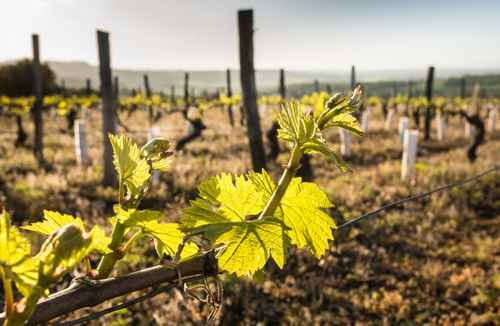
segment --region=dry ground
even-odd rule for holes
[[[229,275],[223,275],[225,294],[224,306],[217,318],[217,325],[500,325],[500,175],[496,172],[463,186],[431,195],[379,214],[351,228],[336,232],[330,249],[320,261],[307,250],[293,250],[285,268],[281,270],[270,262],[267,267],[267,280],[263,286]],[[364,140],[353,137],[353,155],[345,159],[354,170],[354,174],[339,173],[333,163],[317,155],[311,158],[313,171],[308,177],[326,191],[336,208],[329,211],[337,225],[389,203],[467,178],[498,164],[500,157],[500,132],[489,134],[478,152],[479,157],[473,165],[466,159],[466,147],[471,140],[464,136],[463,122],[457,117],[449,117],[447,124],[447,140],[441,143],[436,140],[435,124],[431,141],[419,143],[418,156],[419,168],[412,183],[400,181],[402,145],[398,141],[396,121],[392,130],[384,130],[383,116],[377,107],[371,116],[370,139]],[[45,170],[39,169],[29,148],[14,148],[15,124],[12,118],[0,118],[0,206],[5,206],[17,225],[41,220],[43,208],[83,217],[87,224],[105,225],[118,195],[116,190],[100,187],[102,175],[101,151],[103,139],[97,112],[93,112],[88,123],[91,167],[78,167],[75,160],[73,135],[66,131],[66,121],[62,116],[54,123],[45,120],[45,156],[49,167]],[[167,213],[169,221],[177,221],[188,204],[197,194],[196,185],[212,175],[225,173],[245,174],[251,166],[245,128],[238,125],[234,129],[229,126],[227,116],[217,108],[208,111],[202,119],[208,127],[201,139],[187,145],[183,153],[175,153],[172,171],[162,174],[160,183],[149,192],[141,207],[157,209]],[[91,325],[202,325],[210,309],[175,290],[98,320]],[[117,275],[159,263],[150,241],[146,239],[118,266]],[[120,115],[132,138],[142,146],[147,136],[147,117],[145,112],[135,112],[132,116]],[[164,135],[175,142],[186,134],[181,114],[171,114],[159,123]],[[76,312],[59,320],[70,320],[139,296],[135,293],[93,308]],[[277,180],[288,155],[282,143],[283,152],[275,162],[268,162],[269,173]],[[263,115],[262,127],[267,131],[276,113],[270,110]],[[326,136],[337,151],[339,139],[337,131],[331,131]],[[26,114],[24,121],[26,130],[33,136],[33,128]],[[35,236],[26,235],[37,244],[41,242]]]

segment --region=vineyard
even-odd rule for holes
[[[9,86],[0,89],[0,273],[2,281],[0,323],[7,326],[28,325],[438,325],[500,325],[500,104],[495,76],[450,78],[440,86],[446,94],[435,94],[435,66],[428,67],[426,80],[409,81],[397,92],[397,83],[366,83],[369,93],[358,82],[352,65],[349,92],[339,93],[328,84],[323,92],[317,79],[310,85],[293,85],[287,93],[284,68],[279,71],[277,92],[259,93],[255,83],[253,10],[239,10],[238,19],[241,93],[232,92],[230,68],[226,72],[226,87],[198,92],[189,87],[189,72],[185,71],[183,95],[154,90],[146,73],[143,77],[144,91],[121,90],[118,77],[112,72],[109,33],[97,31],[100,85],[97,92],[86,79],[86,88],[66,89],[64,79],[57,85],[49,66],[40,62],[39,35],[32,35],[33,60],[25,59],[0,69],[0,80]]]
[[[500,299],[497,242],[500,179],[497,174],[490,174],[475,182],[396,207],[346,229],[333,232],[335,240],[329,244],[329,248],[319,261],[306,249],[292,249],[283,270],[270,261],[266,266],[264,285],[227,273],[220,276],[224,285],[224,302],[217,319],[220,324],[250,324],[256,321],[272,324],[412,324],[489,324],[498,319],[496,308]],[[401,159],[403,148],[395,125],[386,130],[386,120],[380,99],[370,98],[364,100],[371,108],[369,139],[353,138],[352,154],[344,159],[355,172],[342,174],[325,156],[310,155],[310,169],[304,178],[319,185],[336,207],[325,210],[338,225],[389,203],[474,175],[495,165],[500,151],[497,132],[489,133],[479,150],[477,160],[471,165],[466,154],[471,139],[464,134],[464,120],[458,115],[447,114],[447,138],[444,142],[433,139],[419,143],[417,169],[412,182],[401,181]],[[12,117],[2,117],[2,163],[1,200],[15,223],[23,225],[42,220],[43,209],[81,217],[86,224],[105,226],[107,217],[112,215],[118,192],[101,186],[102,134],[98,100],[87,108],[78,110],[78,119],[83,112],[86,116],[90,165],[77,165],[74,136],[68,128],[67,111],[59,102],[57,115],[51,116],[49,109],[45,114],[45,160],[51,164],[41,171],[31,151],[25,147],[15,147],[17,130]],[[152,185],[140,208],[166,212],[169,223],[179,221],[191,201],[198,196],[197,185],[223,172],[238,175],[246,174],[251,161],[244,126],[231,127],[227,117],[227,108],[218,102],[207,102],[199,112],[207,127],[200,137],[172,156],[171,171],[161,173],[158,181]],[[146,324],[159,323],[199,324],[207,318],[211,308],[174,290],[156,298],[103,317],[99,321]],[[150,103],[146,100],[119,111],[119,119],[127,129],[127,135],[139,144],[147,143],[149,125],[137,121],[148,121]],[[140,240],[125,258],[118,261],[114,277],[160,263],[148,238]],[[175,144],[186,135],[186,121],[181,110],[164,106],[165,115],[155,126]],[[279,109],[272,99],[259,99],[262,116],[271,118],[262,120],[262,130],[271,129]],[[277,180],[287,159],[287,148],[283,141],[278,157],[268,165],[270,177]],[[139,296],[140,292],[106,303],[91,310],[80,310],[62,318],[69,320]],[[304,111],[318,111],[316,103],[329,98],[325,95],[313,94],[302,99]],[[340,136],[334,129],[325,131],[325,138],[340,153]],[[74,277],[85,274],[83,264],[77,266],[55,289],[67,288],[70,274]],[[470,99],[462,102],[452,101],[447,106],[450,112],[470,103]],[[31,121],[24,119],[24,130],[34,130]],[[91,253],[91,266],[97,264],[97,256]],[[30,235],[35,248],[42,243]],[[158,100],[154,112],[163,108]],[[235,109],[235,120],[239,121],[239,110]],[[133,103],[132,99],[123,99],[121,103]],[[32,142],[32,135],[28,134],[27,144]],[[270,145],[266,140],[266,152]]]

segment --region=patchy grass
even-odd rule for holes
[[[266,283],[261,287],[244,278],[238,279],[231,275],[222,275],[225,289],[224,305],[216,320],[218,325],[500,325],[500,178],[499,173],[493,173],[477,181],[414,201],[378,214],[349,229],[334,232],[335,238],[325,256],[319,261],[307,250],[292,250],[286,266],[281,270],[271,262],[266,268]],[[393,130],[386,131],[381,111],[377,108],[372,111],[369,140],[353,139],[353,155],[345,159],[355,171],[352,175],[339,172],[333,163],[322,157],[311,156],[312,178],[337,206],[328,213],[340,224],[386,204],[464,179],[498,164],[500,157],[500,134],[487,134],[474,165],[466,160],[466,147],[470,140],[463,136],[463,122],[456,116],[447,120],[447,140],[441,143],[436,140],[420,142],[418,150],[418,168],[413,182],[400,181],[402,146],[399,142],[395,122]],[[12,120],[0,119],[0,170],[0,205],[5,206],[17,224],[26,224],[41,219],[43,208],[81,216],[87,223],[105,226],[118,196],[116,189],[102,188],[102,144],[101,121],[94,111],[87,126],[92,167],[76,166],[73,135],[64,131],[67,122],[61,118],[53,124],[45,120],[44,154],[49,166],[44,171],[38,168],[29,148],[14,149],[15,127]],[[226,113],[215,107],[206,113],[203,119],[208,128],[200,139],[187,145],[182,153],[175,153],[172,171],[161,174],[160,183],[151,188],[141,207],[162,210],[170,221],[179,221],[183,211],[198,194],[196,186],[208,177],[222,173],[245,174],[251,166],[245,127],[230,127]],[[177,289],[98,320],[94,324],[131,325],[201,325],[210,312],[209,308],[185,296]],[[150,240],[145,238],[117,267],[117,275],[159,263]],[[147,113],[138,111],[128,118],[126,113],[120,117],[130,130],[129,135],[142,146],[147,140]],[[184,121],[179,113],[168,115],[159,124],[165,137],[169,137],[174,143],[186,134]],[[73,313],[59,320],[70,320],[136,297],[142,293],[134,293],[98,306]],[[289,155],[283,152],[275,162],[268,162],[268,170],[276,182]],[[332,130],[326,136],[336,150],[340,148],[338,132]],[[274,113],[266,113],[262,122],[263,132],[271,126]],[[25,128],[32,137],[33,127],[25,115]],[[68,278],[58,288],[66,287]]]

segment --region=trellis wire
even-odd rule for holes
[[[351,226],[356,223],[380,212],[406,202],[421,198],[436,192],[456,187],[480,178],[489,173],[500,170],[500,165],[499,165],[467,179],[431,190],[425,193],[403,199],[387,205],[368,213],[348,222],[338,226],[339,230]],[[177,281],[162,288],[152,291],[145,295],[133,300],[124,303],[98,312],[82,318],[75,320],[57,324],[53,326],[67,326],[80,324],[110,313],[130,306],[155,296],[177,286]],[[203,279],[212,275],[202,275],[183,279],[184,284],[185,283],[191,282]]]

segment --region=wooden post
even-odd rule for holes
[[[398,131],[399,138],[401,143],[403,143],[404,139],[404,133],[405,131],[408,127],[409,122],[409,118],[405,117],[401,117],[399,120]]]
[[[320,92],[320,89],[318,80],[315,80],[314,83],[314,91],[318,93]]]
[[[463,99],[466,97],[466,82],[465,78],[461,78],[460,81],[460,98]]]
[[[406,93],[407,102],[406,100],[406,106],[405,111],[406,109],[406,115],[409,116],[409,106],[410,100],[412,96],[412,81],[409,81],[407,82]]]
[[[148,76],[146,73],[144,76],[144,82],[146,95],[149,99],[151,96],[151,91],[149,85]]]
[[[285,88],[284,73],[284,69],[280,69],[280,73],[279,88],[280,95],[282,99],[282,102],[286,101],[285,100]]]
[[[266,167],[265,153],[263,144],[259,117],[257,107],[257,98],[255,80],[254,61],[253,38],[253,10],[240,10],[238,13],[239,39],[240,59],[240,76],[247,121],[247,130],[250,146],[252,159],[253,171],[260,171]]]
[[[438,139],[440,141],[445,141],[446,137],[445,125],[445,121],[444,116],[443,116],[439,113],[437,114],[436,115],[436,120]]]
[[[74,125],[75,139],[75,146],[76,150],[77,162],[80,165],[89,165],[90,161],[88,153],[87,139],[86,124],[86,120],[76,120]]]
[[[429,103],[426,111],[425,120],[425,132],[424,137],[425,141],[430,139],[430,134],[431,114],[432,106],[430,102],[431,102],[432,98],[432,86],[434,75],[434,67],[430,66],[432,67],[429,67],[428,72],[426,83],[426,96]]]
[[[86,80],[86,92],[87,96],[90,96],[92,91],[91,90],[91,81],[88,77]]]
[[[34,105],[34,117],[35,131],[34,154],[39,164],[42,164],[44,160],[43,155],[43,144],[42,140],[43,136],[43,125],[42,112],[43,96],[42,77],[42,73],[40,61],[39,41],[39,37],[36,33],[32,35],[33,53],[33,87],[34,95],[36,99]]]
[[[184,102],[185,104],[184,115],[187,120],[187,116],[189,105],[189,73],[187,72],[185,73],[184,88]]]
[[[418,130],[414,130],[406,129],[404,133],[404,148],[402,160],[402,175],[401,173],[402,180],[411,180],[413,177],[415,169],[417,149],[418,135]]]
[[[226,73],[227,85],[227,97],[230,98],[232,97],[231,83],[230,70],[231,69],[227,69]],[[232,127],[234,127],[234,123],[233,108],[231,102],[228,106],[228,110],[229,120]]]
[[[149,99],[151,99],[151,91],[149,85],[148,76],[146,73],[144,76],[144,82],[146,97]],[[151,104],[149,107],[149,122],[151,126],[153,122],[153,107]]]
[[[170,94],[171,99],[171,103],[175,104],[176,103],[175,90],[175,86],[171,86],[171,96]]]
[[[65,84],[65,80],[63,78],[61,81],[61,94],[64,99],[65,97],[66,99],[67,95]]]
[[[116,134],[115,108],[115,104],[113,91],[110,52],[109,33],[100,31],[97,31],[100,68],[101,90],[103,103],[102,108],[103,134],[103,144],[104,148],[103,159],[104,173],[103,186],[113,186],[117,184],[117,175],[113,161],[113,149],[107,134]]]
[[[114,84],[114,97],[115,101],[117,101],[119,96],[119,80],[118,76],[115,76],[114,81],[115,81]]]
[[[351,68],[351,82],[350,91],[352,92],[354,91],[356,87],[355,74],[355,67],[354,64]]]
[[[480,88],[480,84],[478,81],[475,85],[474,90],[472,101],[472,114],[474,115],[478,115],[479,113],[479,108],[478,101]]]
[[[341,143],[340,151],[342,156],[350,156],[351,154],[351,136],[350,132],[344,129],[340,128],[339,131],[340,135]]]
[[[332,85],[328,84],[327,83],[326,88],[328,94],[332,94],[332,91],[331,86]]]

